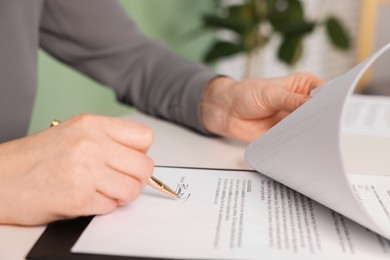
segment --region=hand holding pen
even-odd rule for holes
[[[151,176],[148,181],[148,185],[155,189],[160,191],[164,194],[172,198],[177,199],[178,197],[177,193],[173,190],[167,185],[157,178],[153,176]],[[51,122],[50,127],[58,126],[60,123],[60,121],[56,119],[55,119]]]
[[[105,214],[111,212],[119,205],[127,203],[137,197],[150,180],[154,169],[154,164],[152,160],[146,153],[153,141],[153,131],[144,125],[117,118],[111,118],[93,115],[80,115],[72,118],[55,127],[47,129],[22,139],[2,144],[0,164],[7,171],[2,172],[3,181],[0,185],[3,196],[0,202],[0,222],[4,224],[37,225],[60,219],[74,218],[80,216]],[[19,163],[9,163],[15,160]]]

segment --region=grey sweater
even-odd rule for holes
[[[0,143],[26,135],[36,94],[37,53],[39,46],[61,61],[102,83],[113,88],[119,101],[133,105],[144,112],[176,122],[197,130],[203,131],[199,113],[201,96],[204,88],[215,75],[211,70],[204,66],[183,59],[166,50],[162,45],[145,37],[116,1],[108,0],[0,0]]]

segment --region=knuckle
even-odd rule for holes
[[[98,122],[98,117],[97,115],[85,113],[86,114],[82,114],[75,116],[73,122],[79,126],[80,127],[85,129],[89,129],[93,127],[92,126],[96,125],[97,120]]]
[[[93,140],[86,137],[80,137],[73,141],[70,145],[69,152],[69,156],[72,162],[85,162],[86,159],[90,157],[90,155],[95,153],[97,149],[96,144]]]
[[[70,171],[67,175],[67,176],[72,187],[79,187],[83,182],[84,181],[83,178],[86,174],[87,169],[85,165],[80,163],[74,163],[69,165]]]

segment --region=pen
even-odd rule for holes
[[[158,179],[155,177],[153,176],[149,178],[149,180],[148,185],[158,190],[172,198],[177,199],[178,197],[177,193],[168,186]],[[55,119],[51,122],[50,127],[54,127],[59,125],[60,123],[60,121],[56,119]]]
[[[153,175],[150,179],[149,177],[149,181],[148,185],[154,188],[171,197],[172,198],[177,199],[178,197],[177,193],[161,181],[155,177]]]

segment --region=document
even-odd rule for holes
[[[311,99],[248,146],[245,151],[245,160],[255,171],[189,169],[168,167],[157,167],[154,175],[176,189],[180,196],[178,201],[172,200],[149,188],[136,200],[107,215],[95,217],[74,246],[71,252],[178,259],[331,259],[390,259],[390,171],[390,97],[369,97],[352,94],[362,76],[376,60],[390,50],[389,44],[350,71],[327,83],[316,92]]]
[[[356,95],[352,95],[348,101],[344,117],[343,118],[342,132],[349,134],[356,134],[374,136],[379,136],[390,137],[390,97],[378,96]],[[389,83],[389,89],[390,87],[390,81]]]
[[[164,168],[156,167],[155,176],[162,179],[169,185],[176,188],[180,197],[179,201],[173,200],[150,188],[141,194],[140,198],[108,215],[95,217],[72,249],[72,252],[145,257],[189,259],[328,259],[332,257],[347,259],[366,259],[371,256],[377,259],[388,259],[390,255],[390,242],[384,238],[351,221],[340,214],[281,184],[257,172],[174,168]],[[365,180],[356,180],[355,189],[361,193],[359,184]]]
[[[301,193],[385,237],[390,240],[390,226],[383,216],[390,206],[387,201],[387,195],[376,193],[375,183],[370,193],[363,193],[353,185],[357,175],[363,175],[366,182],[372,182],[382,185],[390,183],[390,164],[388,158],[390,151],[389,98],[381,97],[368,97],[356,96],[352,94],[360,79],[373,63],[386,54],[390,48],[389,44],[351,70],[337,78],[325,84],[310,100],[272,128],[258,139],[251,143],[246,150],[246,160],[251,167],[273,179]],[[375,199],[381,207],[370,207],[367,201]],[[377,183],[377,176],[382,176],[381,183]],[[379,190],[385,190],[387,186],[380,186]]]
[[[350,97],[346,108],[345,115],[342,120],[343,122],[340,138],[341,146],[347,149],[343,154],[345,170],[347,173],[365,175],[390,175],[390,164],[388,160],[390,152],[390,97],[354,95]]]

